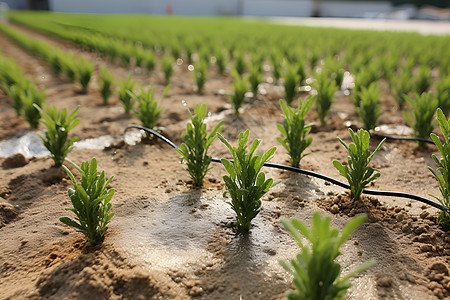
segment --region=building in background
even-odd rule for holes
[[[126,0],[5,0],[0,0],[7,3],[11,9],[24,9],[47,10],[60,12],[97,13],[113,14],[117,13],[166,15],[169,6],[171,14],[189,16],[258,16],[262,17],[271,16],[296,17],[334,17],[403,19],[420,18],[450,20],[449,14],[450,0]]]

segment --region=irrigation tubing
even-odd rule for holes
[[[433,140],[429,139],[422,138],[416,137],[412,137],[396,136],[373,133],[372,136],[394,140],[398,140],[415,141],[423,142],[435,145],[434,144]]]
[[[370,195],[385,196],[405,198],[415,200],[426,204],[434,207],[445,212],[450,213],[450,208],[447,208],[439,203],[433,201],[416,195],[405,193],[400,192],[382,191],[377,191],[364,189],[362,193]],[[265,163],[264,166],[293,172],[298,173],[317,178],[321,179],[346,189],[350,189],[349,185],[324,175],[307,170],[302,169],[290,166],[283,165],[271,163]],[[138,125],[130,125],[126,127],[125,132],[129,129],[139,129],[151,134],[162,140],[175,149],[182,150],[171,141],[159,133],[155,131],[145,127]],[[212,158],[212,162],[220,163],[222,159],[218,158]]]

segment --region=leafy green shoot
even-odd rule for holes
[[[321,73],[316,75],[316,79],[313,83],[313,87],[317,92],[316,106],[316,111],[322,124],[325,124],[325,120],[327,116],[332,104],[334,100],[334,96],[338,89],[334,80],[330,80],[327,73]]]
[[[74,164],[72,165],[81,173],[81,180],[80,184],[77,183],[73,174],[64,164],[63,167],[69,176],[75,188],[69,188],[68,193],[70,199],[73,207],[67,210],[72,211],[76,216],[74,220],[67,217],[61,217],[60,221],[67,225],[75,228],[80,232],[84,234],[88,242],[92,245],[97,245],[102,243],[108,227],[107,226],[114,214],[109,212],[112,206],[110,202],[115,192],[115,189],[108,189],[108,186],[114,177],[107,179],[103,170],[99,176],[97,173],[97,161],[94,157],[90,162],[86,161],[82,162],[81,168]]]
[[[285,72],[283,73],[284,91],[285,99],[288,104],[292,103],[297,93],[297,87],[299,80],[298,70],[296,65],[289,63],[286,60],[285,65]]]
[[[442,157],[440,159],[434,154],[431,155],[437,166],[436,170],[428,166],[428,168],[439,183],[439,189],[441,193],[441,197],[432,196],[435,198],[445,207],[450,208],[450,119],[447,120],[442,110],[438,107],[437,112],[437,119],[444,138],[444,142],[441,142],[440,138],[432,132],[430,136],[437,147]],[[442,225],[445,230],[450,230],[450,213],[443,211],[441,211],[438,217],[438,223]]]
[[[77,61],[76,64],[76,77],[82,87],[83,94],[87,92],[88,86],[94,71],[94,64],[92,63],[86,59],[84,57],[80,56]]]
[[[343,299],[347,289],[351,286],[350,279],[374,265],[374,260],[364,263],[343,277],[341,277],[342,268],[336,259],[341,253],[339,249],[343,243],[347,240],[354,230],[366,220],[367,215],[359,215],[352,218],[346,225],[340,234],[338,229],[331,227],[330,217],[321,218],[318,212],[313,213],[313,222],[310,228],[298,219],[289,220],[285,219],[280,220],[284,227],[293,237],[301,249],[301,253],[289,261],[279,261],[280,265],[294,277],[293,281],[297,291],[288,291],[287,296],[288,300],[298,300],[309,299],[320,300]],[[310,246],[302,241],[302,237],[306,238],[310,242]]]
[[[146,93],[145,89],[140,85],[140,93],[139,95],[132,93],[131,95],[134,100],[137,104],[137,108],[134,112],[136,117],[140,120],[143,126],[150,129],[154,129],[158,120],[163,109],[160,105],[154,98],[154,88],[150,87]],[[161,102],[169,90],[171,85],[168,85],[163,92]]]
[[[262,71],[262,70],[259,66],[255,65],[251,65],[249,69],[248,80],[250,84],[250,88],[254,98],[256,98],[256,97],[258,93],[258,89],[259,85],[262,81],[263,76]]]
[[[169,83],[174,71],[173,66],[174,61],[172,57],[170,56],[164,56],[162,60],[162,67],[164,75],[165,83],[167,84]]]
[[[356,107],[356,111],[364,124],[364,129],[369,130],[374,129],[376,126],[378,117],[381,115],[381,110],[379,102],[380,92],[377,82],[372,82],[367,89],[364,86],[360,92],[360,97],[361,101],[359,107]]]
[[[183,142],[180,147],[181,150],[175,149],[181,156],[181,162],[185,161],[187,165],[188,171],[193,181],[195,186],[202,186],[203,182],[203,179],[211,168],[209,166],[212,159],[207,153],[210,146],[217,136],[217,133],[221,131],[223,122],[222,120],[208,135],[207,133],[207,126],[203,121],[207,114],[207,108],[205,104],[199,105],[197,104],[194,109],[194,116],[188,109],[188,112],[192,123],[187,123],[186,130],[182,135]]]
[[[106,67],[102,65],[100,68],[100,77],[98,78],[98,82],[99,90],[103,100],[103,104],[106,105],[108,104],[108,100],[111,96],[113,92],[113,90],[112,86],[115,79],[114,77],[111,73]]]
[[[136,83],[135,81],[131,79],[131,74],[129,74],[126,80],[122,79],[118,84],[118,97],[123,107],[126,114],[129,114],[132,109],[133,105],[133,101],[132,94]]]
[[[204,88],[204,86],[208,76],[208,64],[202,60],[196,64],[194,71],[194,77],[197,87],[197,91],[200,95],[201,94]]]
[[[281,181],[274,181],[270,178],[266,180],[264,172],[260,172],[265,162],[271,159],[276,150],[276,147],[271,148],[265,153],[261,154],[255,153],[262,140],[254,140],[248,152],[247,151],[247,145],[249,137],[249,130],[240,133],[238,139],[238,147],[234,147],[219,133],[217,133],[218,137],[227,147],[230,151],[233,157],[233,161],[222,159],[221,162],[229,174],[223,177],[227,190],[224,195],[229,194],[232,202],[228,202],[236,214],[236,218],[235,231],[242,233],[247,233],[250,229],[252,219],[259,213],[261,206],[261,198],[272,187]]]
[[[413,111],[404,111],[403,115],[407,122],[413,128],[414,134],[417,137],[425,139],[429,137],[435,126],[434,118],[434,114],[437,108],[438,101],[431,92],[425,92],[420,95],[416,93],[414,94],[414,98],[411,98],[405,95],[405,101],[409,104]],[[418,145],[421,147],[425,147],[426,143],[422,141],[418,141]]]
[[[67,117],[67,111],[65,107],[60,111],[57,110],[56,106],[49,107],[45,105],[45,111],[34,103],[35,108],[40,112],[42,118],[41,123],[45,125],[46,129],[44,137],[40,136],[44,145],[50,153],[50,157],[53,159],[55,167],[61,167],[67,155],[72,149],[74,143],[78,141],[78,137],[68,138],[69,132],[80,122],[80,118],[76,118],[76,114],[80,106],[77,106]]]
[[[221,49],[218,49],[216,52],[216,64],[219,71],[219,73],[223,74],[226,70],[227,58],[228,60],[226,52]]]
[[[419,67],[418,72],[414,79],[415,86],[415,90],[419,95],[427,91],[431,85],[431,71],[429,67],[423,65]]]
[[[293,109],[280,99],[280,106],[284,115],[283,125],[277,123],[277,128],[283,136],[277,138],[278,142],[288,151],[291,159],[291,165],[298,168],[301,160],[306,154],[302,153],[312,144],[312,137],[306,137],[309,132],[310,132],[312,124],[305,124],[305,116],[312,107],[316,98],[309,96],[303,103],[299,97],[298,102],[298,109]]]
[[[241,76],[242,76],[246,69],[246,67],[245,56],[243,52],[240,52],[235,55],[235,60],[234,69],[240,77]]]
[[[248,89],[247,82],[248,78],[245,75],[242,79],[239,75],[239,74],[234,71],[233,70],[234,86],[234,94],[231,95],[230,98],[232,102],[234,111],[235,111],[236,116],[237,114],[238,116],[240,107],[244,104],[245,100],[245,95]]]
[[[450,76],[446,77],[444,77],[439,80],[436,84],[436,96],[438,100],[438,107],[441,108],[445,116],[449,115],[450,111]]]
[[[376,179],[380,176],[380,171],[368,166],[372,158],[379,150],[384,143],[385,139],[382,140],[372,154],[369,149],[369,145],[370,137],[369,132],[363,129],[358,130],[356,134],[349,127],[349,132],[353,142],[347,146],[338,136],[338,139],[342,145],[346,148],[349,154],[346,166],[334,159],[333,164],[340,174],[346,178],[351,189],[350,197],[355,200],[359,200],[363,191],[368,185],[368,184]]]
[[[405,100],[405,96],[409,94],[413,89],[413,82],[409,73],[403,73],[397,76],[392,76],[390,79],[389,87],[393,96],[399,107],[401,111],[402,110],[406,102]]]
[[[41,107],[45,100],[45,93],[43,90],[39,90],[35,85],[31,85],[29,89],[24,91],[20,93],[21,97],[21,101],[23,105],[23,110],[24,114],[23,115],[26,121],[30,124],[31,128],[36,129],[38,128],[40,118],[41,118],[40,112],[36,109],[35,105]]]

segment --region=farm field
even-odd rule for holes
[[[312,141],[299,167],[346,182],[333,165],[333,159],[346,163],[348,153],[337,137],[350,144],[349,128],[356,130],[368,126],[361,117],[364,94],[373,95],[369,87],[378,88],[379,116],[375,122],[382,134],[417,136],[402,111],[412,112],[415,92],[430,92],[436,99],[424,106],[433,108],[432,131],[444,139],[434,113],[438,105],[447,115],[450,110],[450,59],[447,55],[450,37],[401,33],[282,26],[263,22],[229,19],[134,16],[107,16],[10,12],[11,23],[0,24],[0,63],[11,58],[26,77],[45,93],[45,103],[70,112],[78,106],[79,124],[68,134],[80,139],[66,157],[78,165],[95,157],[100,170],[113,179],[109,185],[116,192],[111,201],[113,214],[103,244],[92,246],[80,232],[58,221],[60,217],[73,215],[67,189],[74,187],[69,176],[49,158],[23,114],[18,117],[12,91],[0,84],[0,285],[2,299],[286,299],[286,292],[294,287],[291,276],[280,266],[279,261],[293,259],[301,250],[280,222],[280,218],[296,218],[310,225],[315,211],[332,219],[331,223],[340,229],[355,215],[366,212],[368,218],[343,245],[338,260],[345,274],[368,260],[375,260],[376,264],[354,278],[346,299],[445,299],[450,297],[450,236],[437,221],[439,209],[412,199],[363,195],[360,200],[352,200],[347,190],[319,179],[283,170],[262,167],[266,177],[281,181],[262,197],[261,211],[253,220],[249,233],[236,233],[232,227],[235,215],[223,194],[227,188],[222,177],[228,174],[222,164],[213,162],[201,188],[195,186],[178,153],[161,140],[153,137],[147,141],[137,129],[130,129],[124,137],[125,126],[142,123],[132,111],[138,109],[136,103],[127,115],[117,92],[129,74],[136,84],[131,91],[139,95],[138,83],[146,89],[153,86],[155,98],[163,109],[154,128],[177,145],[183,143],[182,135],[196,104],[206,104],[208,133],[223,120],[221,133],[233,146],[237,145],[239,132],[250,131],[250,141],[261,139],[261,149],[266,151],[275,146],[277,150],[270,162],[290,166],[290,155],[276,139],[282,135],[276,126],[284,122],[279,100],[288,98],[284,84],[294,77],[293,108],[310,95],[317,95],[313,107],[305,116],[306,123],[313,123],[308,134]],[[435,145],[387,139],[369,164],[380,171],[381,176],[367,186],[371,190],[409,193],[438,202],[430,194],[440,198],[439,183],[427,167],[437,168],[431,154],[442,157]],[[230,94],[238,95],[235,83],[260,75],[253,93],[249,84],[243,105],[232,104]],[[319,83],[333,83],[331,109],[322,117],[317,98],[322,95]],[[102,68],[108,69],[116,80],[113,94],[105,101],[100,93]],[[216,138],[208,151],[212,157],[231,158],[230,151]],[[80,75],[69,75],[81,65],[93,66],[92,77],[84,87]],[[13,154],[18,139],[25,136],[33,141],[28,153]],[[383,140],[378,136],[371,136],[371,152]],[[205,82],[200,91],[196,79],[204,76]],[[79,181],[79,174],[70,164],[65,163]],[[46,126],[39,124],[37,132],[43,134]],[[162,95],[169,83],[170,87],[162,102]],[[403,95],[408,95],[412,102],[405,102]],[[242,75],[236,74],[242,62]],[[18,83],[17,87],[34,85]],[[168,76],[167,64],[173,73]]]

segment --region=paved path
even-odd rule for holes
[[[450,35],[450,22],[440,21],[412,20],[391,20],[369,19],[343,18],[296,18],[278,17],[268,18],[268,19],[273,22],[278,24],[308,26],[315,27],[332,27],[352,29],[370,29],[384,31],[384,30],[395,31],[417,32],[426,35],[432,34],[435,35]]]

